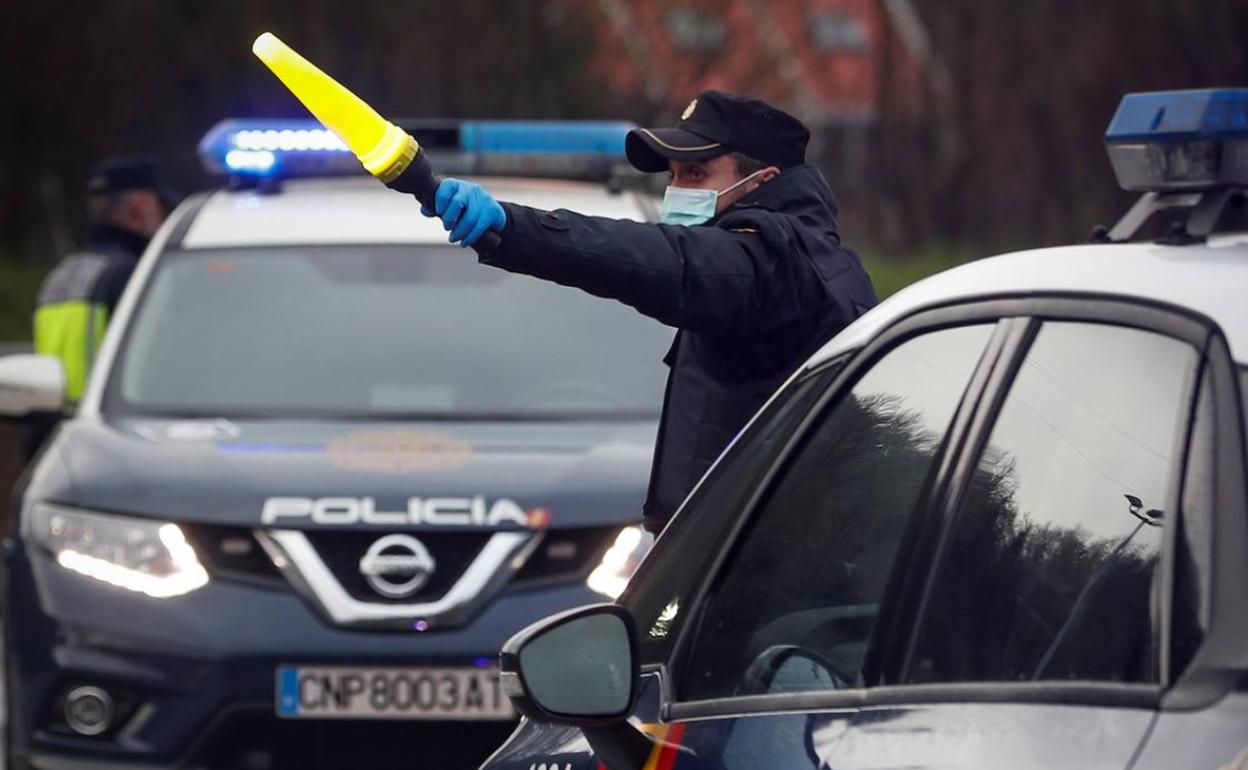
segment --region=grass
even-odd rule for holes
[[[938,245],[929,245],[905,254],[889,253],[868,247],[861,250],[860,255],[880,299],[884,299],[904,287],[928,276],[971,260],[975,256],[968,250]]]
[[[29,341],[32,335],[31,328],[31,318],[39,288],[50,267],[46,265],[31,266],[0,260],[0,341],[7,342]]]

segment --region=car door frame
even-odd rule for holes
[[[1165,528],[1159,568],[1163,586],[1155,647],[1158,651],[1158,682],[1154,684],[1091,682],[980,683],[921,685],[878,685],[870,702],[929,702],[927,690],[935,701],[1045,702],[1190,710],[1209,705],[1234,688],[1248,662],[1248,581],[1248,512],[1243,425],[1242,405],[1233,361],[1223,333],[1211,319],[1187,308],[1109,294],[1058,295],[1009,303],[1028,320],[1027,342],[1001,370],[981,402],[971,440],[965,445],[952,477],[962,487],[944,501],[941,552],[956,525],[962,497],[1025,359],[1031,341],[1046,322],[1079,322],[1130,328],[1159,334],[1190,344],[1198,356],[1183,396],[1186,406],[1181,429],[1176,437],[1166,510],[1177,512],[1172,525]],[[1201,388],[1206,377],[1212,386],[1216,446],[1213,518],[1208,527],[1214,552],[1211,582],[1202,589],[1211,593],[1210,630],[1183,672],[1171,671],[1176,540],[1181,518],[1189,514],[1182,504]],[[885,664],[901,681],[912,661],[926,603],[940,567],[938,553],[922,583],[924,595],[908,626],[909,638],[900,654]]]
[[[895,640],[884,668],[892,673],[898,684],[882,684],[873,695],[872,702],[929,702],[928,697],[962,702],[1075,703],[1088,705],[1156,708],[1168,683],[1165,679],[1169,661],[1175,525],[1164,528],[1160,568],[1164,586],[1161,615],[1155,631],[1154,648],[1160,652],[1157,684],[1086,681],[1061,682],[904,684],[913,661],[927,606],[971,479],[1033,342],[1046,322],[1076,322],[1135,329],[1158,334],[1187,343],[1197,355],[1183,392],[1183,423],[1175,439],[1175,462],[1171,468],[1164,510],[1178,511],[1198,386],[1204,366],[1202,359],[1214,324],[1182,309],[1106,295],[1075,297],[1060,296],[1009,301],[1009,308],[1026,326],[1017,349],[996,373],[973,419],[972,434],[956,461],[951,492],[942,502],[940,539],[935,557],[926,567],[921,597],[912,597],[915,612],[907,618],[905,642]]]
[[[1194,411],[1201,379],[1207,372],[1215,386],[1215,419],[1222,425],[1243,425],[1235,367],[1217,324],[1190,309],[1113,294],[1056,294],[990,297],[922,309],[896,321],[850,358],[795,431],[740,510],[694,597],[699,616],[683,625],[662,670],[662,717],[664,721],[769,712],[843,709],[867,705],[954,702],[1064,703],[1143,708],[1200,708],[1233,687],[1248,654],[1248,612],[1227,619],[1226,613],[1248,605],[1225,590],[1248,577],[1242,544],[1248,541],[1248,521],[1244,521],[1244,439],[1240,431],[1218,430],[1215,547],[1219,547],[1212,585],[1214,600],[1211,629],[1182,676],[1172,682],[1168,671],[1175,527],[1167,527],[1161,565],[1165,586],[1158,644],[1163,663],[1158,684],[1095,682],[976,683],[907,685],[896,683],[914,648],[916,634],[939,562],[974,467],[1033,339],[1045,321],[1087,322],[1156,332],[1191,344],[1199,356],[1184,397]],[[679,701],[678,690],[707,597],[743,532],[812,431],[860,377],[883,356],[905,340],[940,329],[991,322],[995,327],[972,373],[915,508],[897,563],[881,606],[864,669],[865,686],[861,689]],[[1194,418],[1188,411],[1180,435],[1168,510],[1178,510]]]
[[[1209,628],[1183,672],[1166,672],[1173,684],[1163,692],[1160,706],[1162,711],[1193,711],[1208,707],[1236,688],[1248,667],[1248,561],[1248,438],[1244,435],[1248,406],[1226,336],[1213,323],[1203,355],[1203,366],[1197,392],[1207,377],[1213,403],[1213,469],[1212,510],[1208,528],[1212,563],[1209,585],[1204,588],[1210,592]],[[1184,447],[1184,472],[1190,459],[1198,404],[1195,400]],[[1171,571],[1167,595],[1172,598],[1174,575]],[[1173,554],[1174,542],[1168,542],[1169,552]],[[1170,613],[1169,602],[1163,608]]]
[[[659,713],[665,721],[774,711],[853,707],[864,703],[866,689],[842,690],[827,692],[745,696],[693,701],[678,701],[678,684],[692,644],[697,635],[707,594],[726,564],[746,527],[815,429],[861,377],[884,356],[909,339],[945,329],[973,325],[994,326],[971,374],[915,507],[920,510],[946,484],[951,466],[946,460],[950,446],[960,446],[981,393],[1003,352],[1018,333],[998,315],[985,312],[976,313],[961,305],[927,309],[898,320],[849,358],[791,435],[753,491],[746,497],[726,536],[720,539],[708,573],[694,592],[691,606],[698,607],[698,616],[683,625],[663,667],[663,703]],[[917,554],[928,541],[921,539],[921,516],[912,514],[897,558],[915,566],[922,557]],[[896,590],[892,577],[881,608],[881,616]],[[876,634],[882,626],[877,621]]]

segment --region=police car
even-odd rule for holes
[[[639,526],[665,373],[660,360],[671,332],[628,309],[561,287],[477,265],[474,253],[449,246],[438,222],[421,216],[416,202],[359,173],[358,163],[333,135],[308,122],[232,121],[213,129],[200,148],[208,168],[233,177],[226,188],[196,196],[177,209],[146,251],[109,330],[82,402],[42,452],[19,492],[7,548],[4,595],[9,750],[13,768],[443,768],[476,766],[515,728],[516,716],[497,679],[497,650],[516,630],[559,609],[617,596],[648,543]],[[408,126],[444,170],[477,176],[495,195],[530,205],[638,220],[653,217],[653,198],[613,178],[627,124],[440,123]],[[61,408],[61,378],[56,360],[27,356],[0,360],[0,411],[12,416]]]
[[[511,639],[502,654],[504,685],[529,720],[485,767],[491,770],[766,768],[1184,768],[1214,770],[1248,767],[1248,488],[1245,437],[1248,383],[1248,229],[1248,89],[1132,94],[1122,101],[1105,138],[1121,186],[1145,194],[1114,229],[1097,231],[1095,243],[1009,254],[960,267],[902,290],[834,338],[771,399],[688,499],[617,603],[572,610],[544,621]],[[1139,228],[1150,218],[1173,223],[1159,238],[1145,238]]]

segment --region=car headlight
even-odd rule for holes
[[[185,594],[208,584],[209,577],[181,529],[171,522],[107,514],[99,514],[43,503],[34,503],[24,520],[27,538],[48,550],[62,567],[115,586],[156,598],[168,598]]]
[[[600,562],[586,579],[586,585],[591,589],[613,600],[621,595],[633,573],[653,544],[655,537],[639,526],[630,526],[621,530],[612,545],[604,554]]]

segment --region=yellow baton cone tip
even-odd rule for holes
[[[255,39],[252,46],[252,51],[257,57],[266,62],[277,53],[286,47],[284,43],[270,32],[264,32]]]
[[[419,146],[413,137],[383,118],[354,94],[305,59],[270,32],[264,32],[253,41],[252,51],[322,124],[344,141],[361,162],[367,171],[385,183],[391,182],[405,171],[419,151]]]

